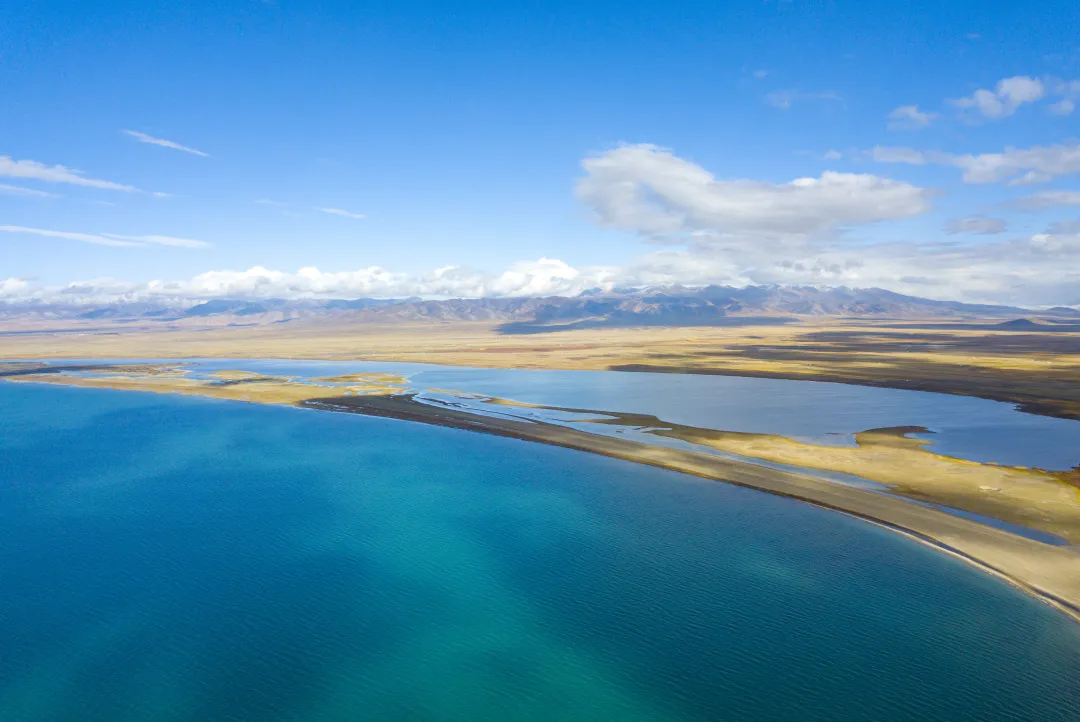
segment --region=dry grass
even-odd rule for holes
[[[245,327],[131,327],[120,324],[83,326],[81,332],[0,337],[0,356],[11,359],[193,357],[349,359],[418,362],[481,367],[516,368],[609,369],[735,375],[818,380],[954,393],[1014,402],[1033,412],[1080,419],[1080,334],[985,330],[977,328],[929,328],[924,324],[808,317],[795,324],[729,327],[589,329],[530,335],[502,335],[493,323],[347,325],[336,322],[302,322]]]
[[[15,382],[33,382],[94,388],[102,388],[172,394],[192,395],[247,402],[290,405],[327,395],[327,389],[310,383],[295,382],[282,378],[252,375],[242,371],[224,371],[215,375],[219,380],[205,380],[173,375],[112,375],[74,376],[63,374],[51,374],[29,375],[9,378]],[[345,394],[384,393],[391,389],[386,384],[370,382],[336,387],[332,393]]]

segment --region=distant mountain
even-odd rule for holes
[[[924,299],[875,288],[866,289],[771,286],[735,287],[713,285],[693,288],[684,286],[587,292],[575,297],[488,298],[436,300],[410,299],[214,299],[191,305],[145,302],[113,303],[95,307],[69,304],[30,303],[0,303],[0,320],[33,321],[71,320],[190,326],[254,325],[303,320],[351,324],[438,323],[477,321],[501,323],[505,333],[531,333],[568,328],[646,326],[732,325],[753,322],[781,323],[791,317],[805,316],[868,317],[906,319],[1004,318],[1009,320],[1037,316],[1048,322],[1080,319],[1080,311],[1063,306],[1041,311],[1005,306],[983,305]]]

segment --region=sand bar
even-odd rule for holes
[[[1080,621],[1080,555],[1069,548],[1049,545],[895,497],[833,483],[790,472],[730,460],[706,454],[643,444],[638,442],[575,430],[558,425],[486,416],[420,402],[410,394],[323,398],[301,402],[302,406],[431,424],[538,442],[622,459],[752,488],[843,512],[901,531],[983,568],[1053,605]]]
[[[263,376],[203,379],[189,377],[184,370],[164,365],[41,366],[37,364],[7,364],[0,372],[7,380],[162,393],[176,393],[250,402],[287,405],[397,419],[475,431],[580,450],[761,490],[856,516],[903,533],[982,568],[1053,605],[1080,622],[1080,557],[1077,548],[1050,545],[891,495],[853,487],[799,473],[709,454],[655,445],[580,430],[543,421],[491,416],[418,400],[413,393],[403,393],[399,386],[373,381],[331,389],[313,384]]]

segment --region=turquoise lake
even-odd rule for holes
[[[193,398],[0,382],[0,720],[796,720],[1080,720],[1080,624],[984,573],[893,532],[846,516],[759,492],[573,451],[461,431],[342,414]],[[526,388],[505,395],[529,400],[544,393]],[[594,389],[581,406],[619,392]]]

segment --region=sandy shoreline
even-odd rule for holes
[[[849,486],[794,471],[775,468],[730,458],[595,433],[537,420],[487,415],[457,408],[418,401],[399,384],[400,378],[383,374],[339,377],[348,384],[333,389],[245,372],[219,372],[212,380],[198,380],[163,365],[51,366],[0,364],[0,376],[12,381],[201,396],[265,404],[286,405],[396,419],[474,431],[579,450],[748,487],[845,513],[899,532],[978,567],[1041,599],[1080,621],[1080,555],[1077,548],[1047,544],[896,496]],[[94,369],[105,374],[73,375],[66,374]]]
[[[889,496],[792,473],[683,450],[654,446],[540,422],[529,422],[486,416],[418,402],[410,395],[338,396],[301,402],[304,407],[403,420],[474,431],[563,447],[636,462],[764,491],[852,515],[908,535],[985,570],[1044,601],[1080,622],[1080,556],[1070,549],[1048,545],[931,508]]]

